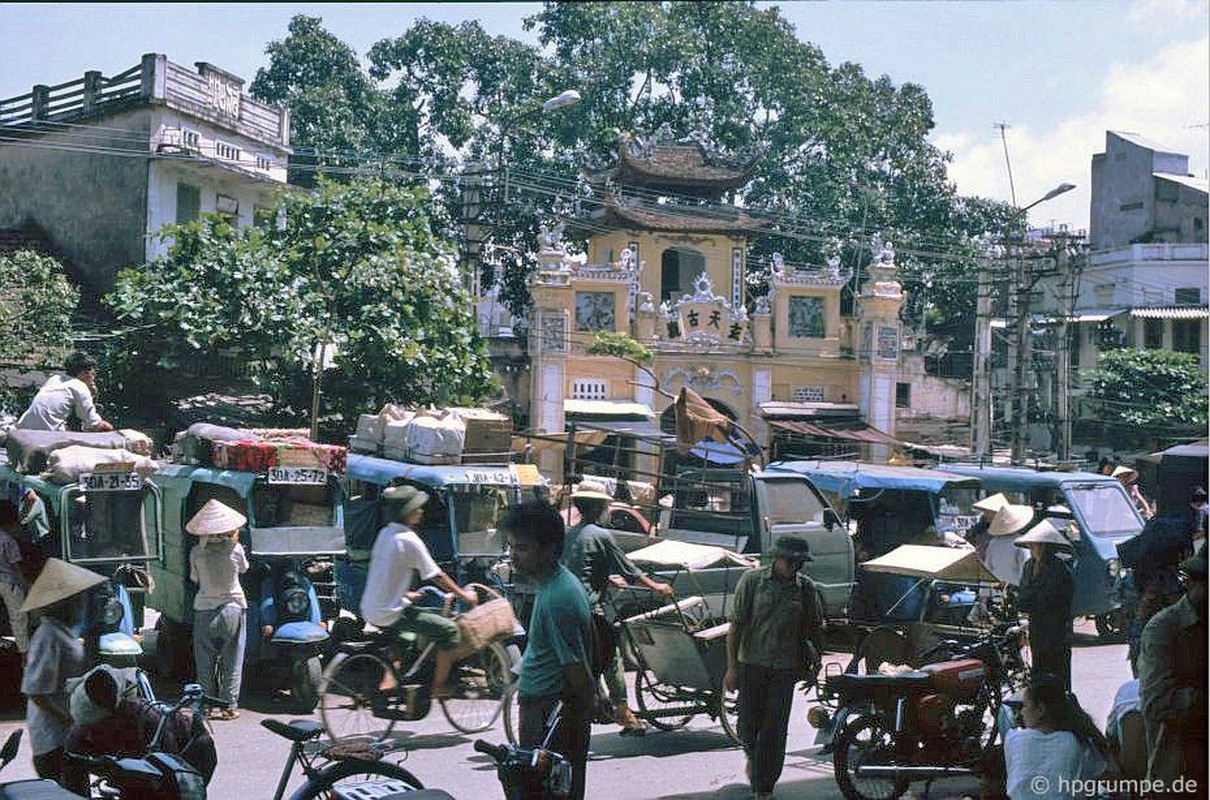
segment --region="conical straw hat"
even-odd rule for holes
[[[1025,530],[1033,520],[1034,514],[1032,507],[1025,505],[1010,505],[1005,506],[998,511],[989,526],[988,533],[992,536],[1004,536],[1017,534]]]
[[[79,593],[107,580],[104,576],[54,557],[48,559],[21,608],[22,613],[46,607]]]
[[[215,499],[210,499],[189,521],[186,525],[186,529],[189,533],[200,536],[226,535],[238,530],[246,524],[247,520],[244,515]]]
[[[1033,543],[1054,545],[1069,550],[1074,549],[1072,543],[1052,524],[1048,520],[1043,520],[1033,527],[1025,534],[1014,541],[1015,546],[1024,548]]]
[[[997,493],[976,502],[971,506],[976,510],[983,511],[997,512],[1001,509],[1010,504],[1008,498],[1002,493]]]

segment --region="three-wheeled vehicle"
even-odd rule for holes
[[[798,474],[807,478],[828,500],[847,523],[854,540],[859,562],[888,553],[901,545],[920,542],[931,527],[940,535],[960,536],[979,518],[969,510],[980,494],[979,480],[930,470],[850,461],[813,461],[775,462],[768,469]],[[921,597],[908,591],[914,582],[907,576],[865,570],[858,573],[848,607],[848,619],[858,623],[885,620],[911,621],[919,617]]]
[[[500,569],[506,558],[506,543],[498,523],[509,507],[527,499],[545,496],[549,487],[533,465],[423,465],[350,453],[347,468],[347,489],[344,505],[344,527],[347,555],[337,560],[336,573],[342,607],[357,615],[373,544],[379,530],[388,522],[380,496],[383,489],[396,485],[412,485],[431,495],[417,531],[440,566],[462,585],[477,581],[513,599],[521,622],[528,620],[526,598],[517,599],[508,569]]]
[[[153,570],[154,585],[148,602],[161,613],[156,626],[156,660],[159,670],[166,675],[189,675],[193,670],[191,631],[196,585],[190,580],[189,553],[197,539],[186,532],[185,523],[210,499],[216,499],[245,514],[249,524],[239,534],[252,566],[241,578],[248,604],[245,676],[290,686],[290,707],[299,714],[314,710],[322,667],[320,659],[330,640],[316,583],[331,593],[332,584],[320,577],[330,573],[332,560],[344,553],[341,476],[318,466],[280,466],[262,473],[183,465],[167,465],[151,477],[164,499],[164,558]]]
[[[1081,472],[1043,471],[1014,467],[998,467],[947,463],[937,467],[944,472],[978,478],[988,493],[1002,492],[1014,503],[1032,505],[1036,510],[1035,519],[1051,518],[1057,528],[1066,532],[1074,548],[1075,590],[1072,611],[1075,616],[1094,617],[1098,634],[1107,638],[1122,637],[1129,621],[1123,607],[1122,582],[1124,571],[1116,546],[1142,532],[1144,521],[1123,487],[1117,480],[1107,476]]]
[[[26,533],[21,542],[27,577],[31,583],[47,558],[54,556],[110,577],[91,592],[83,627],[86,643],[97,651],[89,658],[120,667],[136,666],[143,651],[136,634],[142,626],[143,598],[147,567],[160,557],[162,500],[159,489],[125,464],[106,465],[108,470],[84,474],[78,482],[62,485],[34,475],[21,474],[10,467],[0,452],[0,495],[20,509]],[[0,614],[0,625],[8,628],[8,614]]]

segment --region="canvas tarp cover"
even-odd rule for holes
[[[980,561],[974,550],[922,545],[902,545],[883,556],[865,562],[860,565],[868,571],[959,582],[982,582],[995,583],[999,581]]]
[[[756,562],[725,548],[669,540],[665,540],[631,552],[627,555],[633,563],[667,567],[680,567],[691,571],[718,566],[733,566],[755,567]]]

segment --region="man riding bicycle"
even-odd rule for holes
[[[397,634],[406,631],[422,634],[436,644],[435,667],[431,695],[437,699],[447,699],[450,693],[446,683],[461,638],[458,624],[439,611],[420,608],[416,604],[422,595],[412,588],[413,574],[418,573],[421,581],[432,582],[443,590],[454,594],[470,605],[475,605],[478,599],[475,592],[461,587],[437,565],[424,542],[414,530],[422,518],[430,495],[412,486],[397,486],[384,489],[381,499],[390,504],[392,520],[378,532],[372,551],[365,589],[360,604],[361,616],[368,622],[385,631]]]

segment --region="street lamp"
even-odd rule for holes
[[[1014,285],[1017,307],[1017,317],[1015,331],[1015,362],[1013,390],[1010,396],[1015,414],[1010,413],[1008,417],[1012,426],[1011,447],[1011,458],[1013,462],[1021,462],[1025,453],[1029,403],[1026,394],[1026,375],[1030,360],[1029,293],[1033,283],[1026,285],[1026,260],[1018,255],[1014,277]],[[1020,209],[1019,213],[1024,222],[1027,210],[1076,188],[1075,184],[1062,182],[1035,201]],[[1062,313],[1059,349],[1063,357],[1059,358],[1059,380],[1067,382],[1066,310]],[[1060,266],[1060,278],[1065,284],[1066,262],[1064,245],[1062,262]],[[1066,417],[1066,401],[1061,412]],[[1058,449],[1066,451],[1065,443]],[[1060,396],[1065,397],[1066,391],[1061,391]]]
[[[972,416],[972,449],[980,458],[991,455],[992,412],[993,406],[989,363],[991,358],[991,265],[985,257],[978,278]],[[1024,372],[1022,351],[1028,342],[1024,330],[1028,314],[1024,294],[1024,261],[1018,258],[1013,287],[1018,298],[1019,314],[1015,344],[1017,362],[1014,374],[1014,390],[1009,396],[1009,409],[1006,417],[1011,423],[1014,418],[1012,403],[1018,403],[1022,412],[1018,415],[1024,418],[1025,400],[1023,396]],[[1016,210],[1024,222],[1027,210],[1077,188],[1075,184],[1062,182],[1035,201]],[[1023,442],[1014,430],[1012,438],[1014,460],[1019,459],[1023,452]]]

